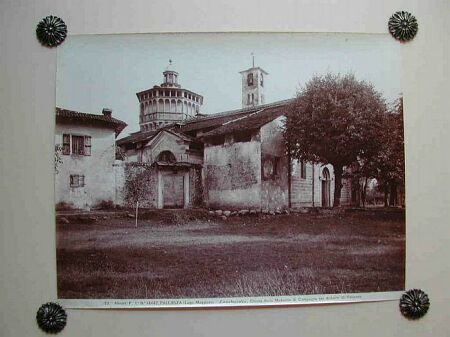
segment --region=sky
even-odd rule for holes
[[[239,72],[252,67],[252,53],[255,59],[255,64],[269,73],[265,78],[265,97],[266,103],[292,98],[315,75],[323,75],[329,72],[345,74],[351,72],[357,79],[371,82],[389,103],[401,95],[401,45],[387,34],[301,33],[195,33],[183,34],[168,33],[160,34],[76,35],[67,38],[57,51],[57,81],[56,106],[76,111],[100,114],[103,108],[112,108],[114,117],[125,121],[128,125],[120,137],[139,130],[139,103],[135,93],[162,84],[164,71],[172,60],[172,68],[179,73],[178,82],[183,88],[196,92],[205,98],[200,112],[208,114],[241,108],[241,76]]]

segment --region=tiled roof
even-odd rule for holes
[[[270,108],[280,106],[284,106],[290,103],[292,99],[285,100],[276,102],[257,106],[234,110],[213,114],[206,115],[205,117],[200,117],[196,119],[188,121],[181,128],[182,132],[187,132],[218,127],[229,121],[243,117],[265,108]]]
[[[120,147],[120,145],[129,144],[136,144],[142,142],[146,142],[152,139],[159,131],[160,130],[156,131],[149,131],[141,132],[143,131],[136,132],[126,137],[120,139],[116,142]]]
[[[181,138],[188,141],[199,141],[199,140],[185,133],[198,130],[213,130],[205,134],[205,136],[232,132],[239,129],[246,130],[257,128],[284,114],[284,109],[293,99],[289,99],[268,104],[252,107],[222,112],[208,115],[187,121],[180,128],[175,124],[169,125],[159,130],[153,131],[140,131],[132,134],[117,141],[117,145],[131,144],[135,144],[143,142],[148,142],[162,130],[166,130],[177,135]]]
[[[195,138],[185,134],[179,130],[175,129],[172,125],[172,127],[167,127],[152,131],[139,131],[132,134],[117,141],[117,145],[132,144],[142,143],[146,143],[155,137],[158,133],[162,131],[166,131],[171,133],[177,136],[186,141],[195,141]]]
[[[238,117],[234,119],[224,123],[219,127],[203,135],[202,137],[206,138],[214,136],[227,134],[231,133],[258,129],[264,125],[276,119],[277,118],[286,114],[286,108],[290,101],[284,101],[283,104],[274,105],[263,107],[265,106],[258,106],[259,110],[258,110],[246,115]]]
[[[56,122],[59,123],[69,122],[74,123],[79,123],[95,125],[101,125],[106,127],[113,128],[116,132],[116,136],[128,125],[124,122],[115,118],[103,115],[79,112],[56,107]]]

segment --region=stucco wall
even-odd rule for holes
[[[260,131],[261,137],[261,165],[263,166],[265,161],[270,161],[277,167],[274,167],[274,174],[266,177],[262,173],[261,196],[261,210],[272,210],[283,209],[289,207],[289,176],[288,159],[286,154],[282,131],[282,125],[284,117],[281,117],[263,126]]]
[[[86,136],[91,136],[91,156],[69,154],[71,155],[61,155],[62,163],[58,164],[55,176],[55,203],[64,202],[71,204],[77,208],[91,207],[101,201],[115,200],[115,176],[113,168],[115,157],[115,134],[114,130],[90,126],[86,126],[66,124],[57,124],[55,132],[55,145],[61,145],[63,133]],[[85,187],[70,187],[70,175],[84,175]]]
[[[211,207],[240,209],[245,208],[252,209],[260,209],[261,199],[261,142],[255,139],[249,142],[241,142],[215,146],[206,146],[204,153],[204,161],[206,200],[207,206]]]

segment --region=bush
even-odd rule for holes
[[[107,210],[116,208],[115,205],[112,200],[102,200],[98,202],[97,202],[94,208],[99,209]]]
[[[69,211],[74,210],[76,209],[73,204],[74,203],[60,202],[55,205],[55,210],[58,211]]]

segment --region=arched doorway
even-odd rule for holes
[[[331,195],[330,191],[331,181],[329,169],[325,167],[322,172],[322,207],[331,207]]]

